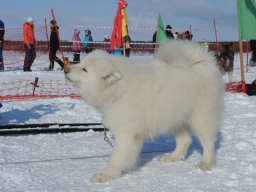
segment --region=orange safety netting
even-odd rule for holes
[[[80,98],[74,86],[70,83],[66,81],[60,80],[40,81],[37,88],[30,80],[21,80],[13,82],[6,82],[0,83],[0,102],[23,101],[27,101],[39,99],[63,97]],[[17,28],[15,29],[5,29],[5,35],[3,52],[3,56],[5,69],[20,69],[24,67],[25,51],[23,33],[23,28]],[[38,43],[36,46],[36,59],[32,66],[38,65],[47,64],[50,64],[48,41],[51,31],[48,26],[34,27],[35,37]],[[154,53],[153,43],[149,42],[132,42],[132,46],[131,50],[135,52],[138,51]],[[70,40],[73,34],[74,29],[78,28],[98,30],[97,33],[101,32],[105,34],[106,32],[104,27],[92,26],[69,26],[59,25],[64,29],[60,32],[69,31],[70,29]],[[243,89],[242,82],[232,82],[226,84],[225,91],[235,93],[246,92],[246,88]],[[68,41],[64,41],[61,43],[65,53],[72,52],[72,41]],[[106,42],[100,41],[93,41],[93,49],[104,49]],[[148,30],[153,33],[155,29],[147,28],[132,28],[129,30],[135,32],[140,31],[144,32]],[[81,43],[84,44],[83,32],[81,32]],[[214,43],[210,44],[212,50],[216,50]],[[84,53],[84,48],[82,46],[81,53]],[[181,31],[183,30],[176,29],[176,31]]]
[[[25,59],[25,49],[24,45],[23,28],[15,28],[11,29],[5,29],[4,44],[3,51],[4,65],[5,69],[12,69],[23,68]],[[37,59],[36,65],[34,61],[33,66],[42,64],[49,63],[48,48],[47,43],[46,28],[43,26],[39,27],[35,27],[34,30],[34,34],[36,39],[38,43],[35,47],[36,51],[36,61]]]
[[[237,93],[242,93],[240,92],[246,93],[246,86],[245,82],[241,81],[237,82],[233,82],[227,83],[225,85],[225,90],[226,92]]]
[[[10,82],[4,82],[0,84],[0,103],[4,102],[21,101],[29,101],[39,99],[55,98],[62,97],[68,97],[72,98],[79,99],[81,98],[75,86],[76,85],[74,85],[67,81],[60,80],[40,81],[40,82],[36,84],[33,82],[29,80],[18,80],[20,81]],[[237,93],[246,92],[246,84],[244,88],[243,88],[242,84],[245,82],[239,81],[241,82],[236,82],[226,83],[225,86],[225,90],[226,92]]]
[[[78,94],[77,90],[74,85],[67,81],[59,80],[41,81],[36,84],[35,83],[30,81],[31,80],[18,80],[20,81],[10,82],[4,82],[0,84],[0,103],[4,102],[23,101],[29,101],[39,99],[54,98],[63,97],[67,97],[79,99],[81,98]]]

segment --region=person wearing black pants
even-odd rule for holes
[[[72,51],[74,52],[73,63],[76,64],[80,62],[80,50],[78,51]]]
[[[23,29],[24,45],[25,53],[26,53],[24,62],[23,71],[26,72],[32,72],[31,67],[36,57],[36,51],[35,46],[37,43],[37,42],[34,35],[34,22],[32,17],[28,17],[27,20],[27,22],[23,24]]]
[[[56,56],[56,53],[59,48],[59,42],[58,37],[55,26],[54,20],[53,19],[50,23],[51,28],[50,43],[49,59],[51,63],[50,64],[49,69],[48,67],[47,71],[53,71],[54,67],[54,61],[55,61],[61,66],[61,70],[63,70],[64,66],[63,62]],[[58,29],[59,29],[58,25],[57,28]]]
[[[3,55],[2,53],[4,45],[4,41],[5,29],[4,22],[0,20],[0,71],[4,71],[4,66]]]
[[[131,40],[129,35],[124,37],[125,45],[125,56],[127,57],[131,56],[130,55],[131,44],[130,46]],[[122,53],[123,56],[123,49],[121,53]]]
[[[249,62],[249,66],[251,67],[255,67],[256,65],[256,40],[250,40],[250,47],[252,52],[251,57]]]
[[[61,66],[61,70],[63,70],[64,65],[62,61],[56,56],[56,53],[58,49],[59,48],[53,47],[50,48],[49,57],[50,61],[51,61],[48,71],[53,71],[54,67],[54,61],[55,61]]]
[[[25,53],[26,53],[25,57],[23,70],[26,71],[32,71],[31,68],[32,65],[36,57],[36,50],[34,45],[30,44],[29,46],[25,44],[24,43]]]

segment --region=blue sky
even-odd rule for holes
[[[128,27],[151,27],[156,28],[157,22],[157,15],[159,11],[165,25],[170,24],[174,29],[183,30],[187,30],[191,24],[192,29],[214,30],[213,20],[215,19],[217,28],[219,41],[231,41],[238,40],[238,34],[237,13],[236,0],[125,0],[128,4],[126,11],[129,22]],[[116,14],[118,0],[41,0],[6,0],[1,3],[0,10],[0,19],[4,21],[6,28],[21,28],[27,17],[31,16],[34,18],[36,26],[43,26],[45,17],[49,23],[52,18],[51,9],[53,9],[58,24],[63,25],[78,25],[113,26],[113,22]],[[73,29],[78,28],[81,32],[80,36],[83,40],[85,28],[80,27],[66,27],[62,26],[60,29],[61,39],[67,40],[71,40],[73,35]],[[148,41],[152,40],[153,31],[139,31],[129,30],[132,40],[144,40]],[[215,33],[193,31],[195,41],[199,41],[205,38],[209,41],[215,41]],[[112,30],[106,29],[91,29],[93,37],[95,41],[101,41],[106,33],[111,36]]]

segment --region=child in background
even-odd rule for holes
[[[74,55],[73,62],[75,64],[80,62],[80,56],[81,44],[81,40],[79,36],[80,31],[77,29],[74,30],[74,35],[72,39],[73,45],[73,51]]]
[[[103,46],[105,50],[109,53],[111,53],[110,39],[108,35],[105,35],[104,38],[104,42]]]
[[[93,39],[91,35],[91,31],[89,30],[85,30],[85,37],[84,41],[86,41],[84,43],[85,51],[87,54],[91,52],[92,50],[92,43],[89,42],[93,42]]]
[[[207,41],[204,39],[203,40],[202,46],[208,51],[209,50],[209,46]]]

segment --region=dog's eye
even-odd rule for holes
[[[88,73],[89,72],[85,69],[87,68],[83,68],[82,70]]]

